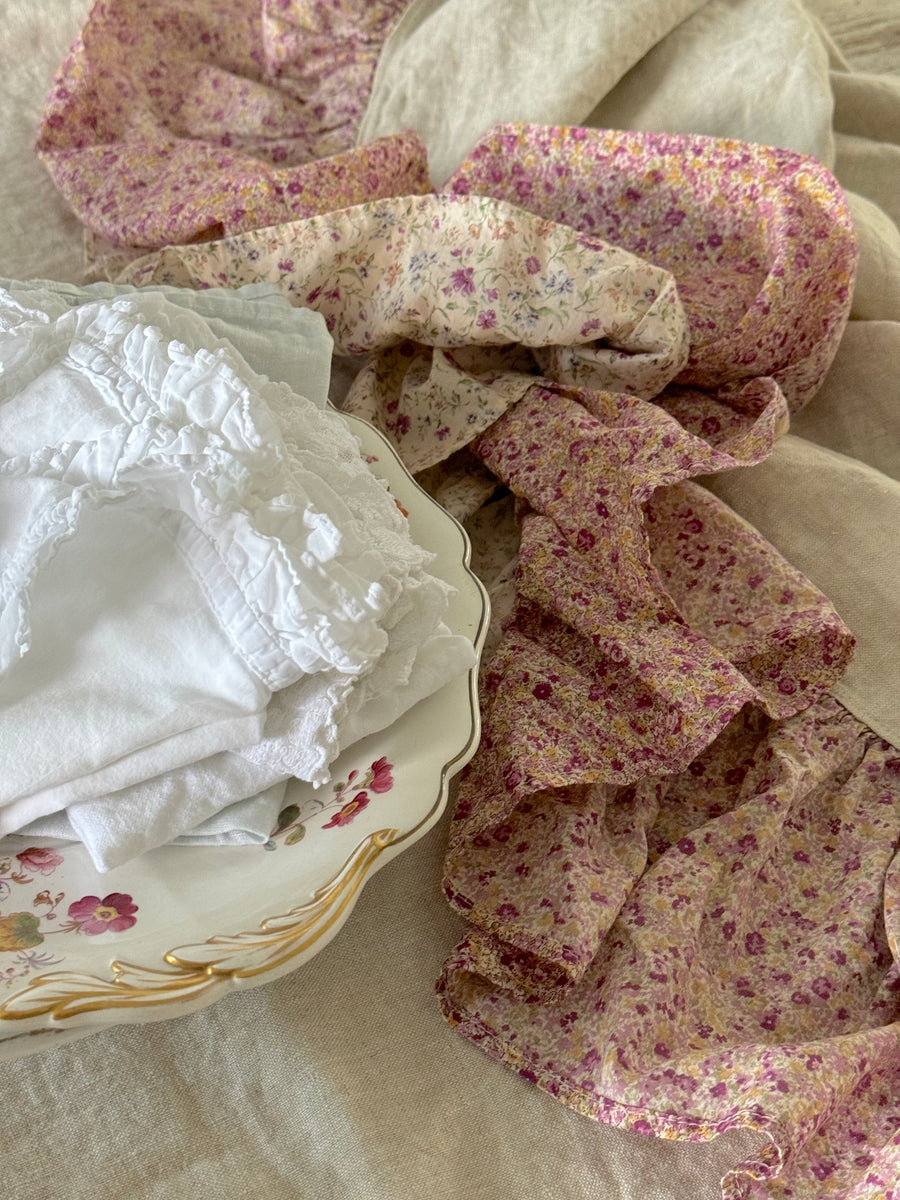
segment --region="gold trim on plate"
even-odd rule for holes
[[[41,975],[0,1005],[0,1020],[24,1020],[48,1015],[57,1022],[88,1013],[117,1008],[142,1008],[146,1006],[191,1001],[224,982],[248,979],[275,969],[304,952],[331,930],[349,908],[379,855],[398,838],[398,829],[381,829],[370,834],[353,852],[337,875],[315,892],[312,899],[282,915],[266,918],[256,931],[211,936],[204,943],[176,948],[163,956],[169,970],[114,960],[110,965],[114,978],[106,979],[82,973],[54,972]]]

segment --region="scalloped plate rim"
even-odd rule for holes
[[[427,514],[441,525],[454,531],[460,547],[452,552],[454,570],[459,569],[457,604],[464,604],[462,583],[469,590],[467,619],[476,651],[475,663],[469,671],[411,710],[382,735],[394,734],[427,704],[434,707],[449,690],[465,691],[470,712],[465,736],[442,763],[427,768],[437,774],[432,802],[408,828],[379,828],[360,839],[313,895],[258,921],[256,928],[241,929],[238,933],[211,932],[203,942],[186,942],[158,952],[160,960],[152,965],[132,962],[125,940],[110,942],[109,975],[78,971],[76,966],[35,975],[6,997],[0,990],[0,1061],[40,1052],[120,1024],[138,1024],[165,1020],[200,1010],[235,988],[263,985],[294,971],[325,947],[342,929],[366,883],[375,872],[420,838],[438,821],[446,806],[451,780],[474,755],[481,736],[477,689],[479,659],[488,628],[490,606],[486,590],[471,568],[471,545],[465,529],[414,481],[387,438],[365,419],[336,410],[356,431],[365,453],[378,450],[388,456],[380,471],[408,508],[411,520]],[[44,1010],[31,1015],[12,1016],[15,1006],[42,992],[53,992],[54,979],[69,977],[70,991],[62,997],[62,1016]],[[187,957],[188,953],[235,942],[239,948],[230,967],[200,965]],[[256,967],[239,952],[249,941],[265,947],[267,938],[278,947],[279,937],[288,945],[272,964]],[[122,976],[140,978],[141,973],[158,984],[147,988],[147,996],[138,996],[133,985],[121,985]],[[92,990],[113,993],[95,1001]],[[334,899],[331,904],[315,899],[320,893]],[[240,848],[250,853],[260,850],[257,845]],[[51,839],[30,839],[32,847]],[[77,991],[76,979],[82,980],[84,991]],[[338,759],[355,753],[352,746]],[[214,854],[217,848],[204,847],[206,854]],[[283,847],[287,855],[295,848]],[[96,880],[107,878],[95,872]]]

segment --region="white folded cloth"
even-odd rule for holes
[[[172,841],[183,844],[264,844],[275,827],[290,778],[283,765],[294,743],[295,727],[303,721],[302,703],[290,705],[299,694],[291,687],[272,698],[280,702],[276,720],[282,736],[264,737],[261,744],[269,753],[255,763],[248,752],[226,752],[151,779],[120,793],[70,805],[67,809],[32,823],[23,833],[30,837],[50,837],[84,842],[98,871],[109,871],[148,850]],[[370,734],[385,729],[412,707],[474,664],[472,643],[441,625],[417,647],[404,636],[396,640],[395,658],[397,686],[382,693],[373,679],[360,689],[358,707],[339,725],[338,738],[342,749]]]
[[[134,286],[99,282],[83,286],[51,280],[13,280],[0,278],[0,286],[26,307],[44,312],[51,319],[84,304],[140,295],[140,310],[150,324],[161,310],[155,298],[164,301],[162,312],[199,315],[203,324],[191,326],[203,334],[201,343],[191,347],[210,349],[225,344],[235,350],[252,370],[275,382],[282,382],[320,407],[325,407],[330,393],[333,342],[318,312],[293,306],[277,285],[263,282],[245,285],[236,289],[214,288],[195,290],[153,284],[137,290]],[[191,328],[181,332],[183,341],[190,338]]]
[[[102,869],[172,837],[257,838],[289,775],[321,784],[343,744],[377,727],[472,664],[472,646],[442,625],[448,589],[424,570],[429,556],[417,546],[386,487],[372,475],[342,417],[255,372],[228,341],[216,337],[197,304],[180,305],[169,289],[123,293],[97,301],[29,285],[0,291],[0,493],[6,516],[0,546],[0,829],[82,836]],[[317,314],[306,313],[318,323],[319,357],[330,356],[330,340]]]

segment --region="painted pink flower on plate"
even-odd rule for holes
[[[377,794],[385,793],[391,790],[393,786],[392,768],[393,764],[389,763],[387,757],[383,756],[371,764],[371,769],[373,777],[369,785],[372,791]]]
[[[68,914],[80,931],[92,936],[108,932],[121,932],[132,927],[136,922],[136,918],[133,914],[138,911],[138,906],[134,904],[130,895],[122,893],[112,893],[102,898],[95,896],[86,896],[72,903],[68,909]]]
[[[370,803],[370,798],[366,791],[361,791],[351,800],[340,808],[336,814],[321,828],[328,828],[347,825]]]
[[[20,863],[23,869],[44,875],[48,875],[64,862],[63,856],[50,849],[42,847],[30,847],[15,856]]]

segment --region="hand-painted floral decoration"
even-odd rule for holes
[[[133,927],[137,920],[138,906],[128,894],[116,892],[105,896],[86,896],[67,905],[68,920],[59,921],[59,911],[67,893],[47,885],[34,892],[35,875],[49,877],[65,864],[65,854],[50,847],[30,846],[7,857],[0,858],[0,956],[0,985],[10,985],[30,974],[64,962],[63,942],[54,947],[59,953],[36,949],[49,937],[61,934],[83,933],[94,936],[104,933],[120,933]]]
[[[371,802],[370,792],[376,795],[388,793],[394,786],[393,765],[383,756],[371,763],[370,767],[361,775],[358,769],[352,769],[345,780],[334,784],[331,798],[328,802],[320,801],[314,793],[301,808],[298,804],[289,804],[280,812],[278,822],[265,848],[272,850],[276,848],[275,839],[283,836],[286,845],[296,844],[304,838],[306,831],[304,822],[336,809],[322,828],[342,827],[351,823]]]
[[[15,855],[23,870],[46,875],[50,874],[65,861],[62,855],[49,848],[39,847],[31,847]]]
[[[109,932],[120,932],[132,927],[137,919],[133,914],[138,911],[138,906],[134,904],[130,895],[123,893],[111,893],[102,898],[92,895],[84,897],[68,906],[68,914],[70,921],[64,928],[72,928],[80,932],[93,936]]]

